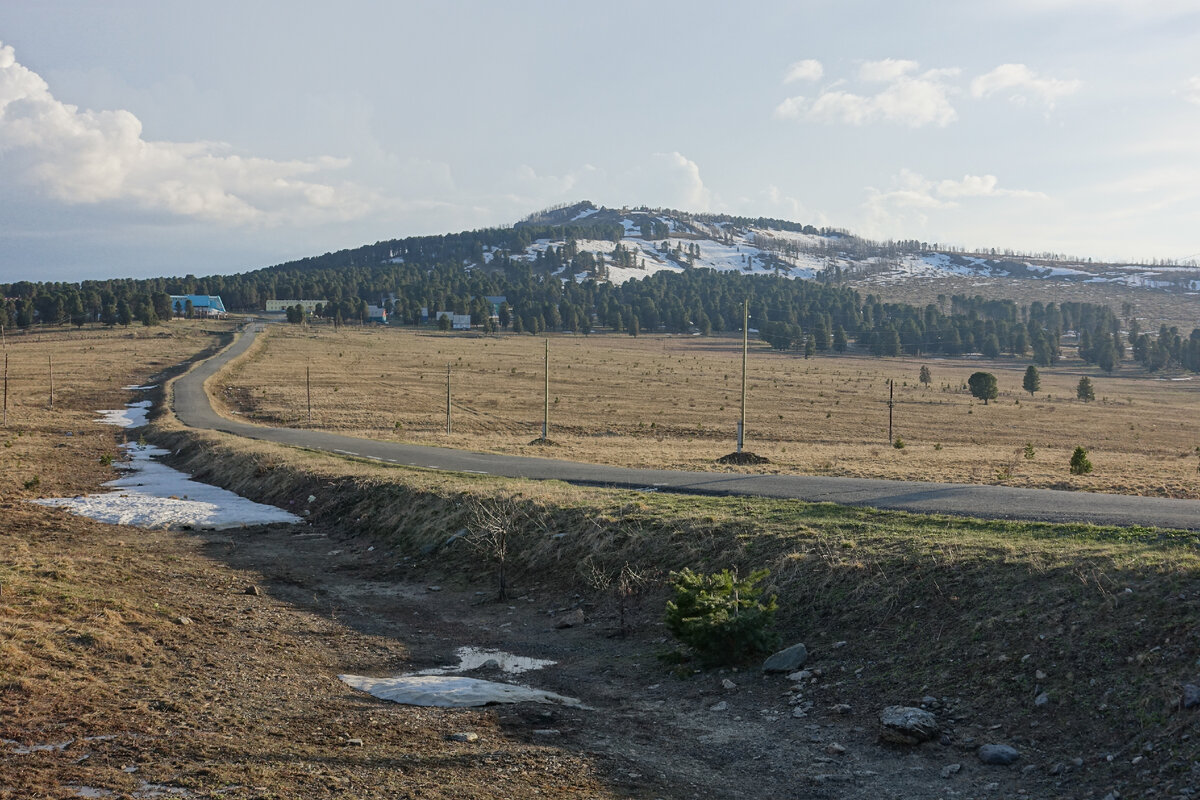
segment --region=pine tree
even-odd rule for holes
[[[1077,386],[1077,398],[1085,402],[1092,402],[1095,398],[1094,389],[1090,379],[1086,377],[1082,377]]]
[[[968,380],[968,385],[973,396],[984,401],[986,406],[990,399],[996,399],[998,396],[998,386],[996,378],[993,374],[985,372],[976,372],[971,375]]]
[[[931,384],[931,373],[927,365],[923,365],[920,369],[919,378],[920,383],[921,383],[927,387]]]
[[[1023,380],[1023,389],[1031,394],[1031,398],[1040,388],[1040,376],[1035,366],[1030,365],[1025,372]]]

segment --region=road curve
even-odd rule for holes
[[[257,334],[256,325],[249,325],[230,348],[194,367],[175,382],[172,401],[176,416],[188,427],[216,430],[240,436],[403,465],[462,472],[541,480],[552,479],[582,485],[664,491],[689,494],[758,496],[980,518],[1200,530],[1200,501],[997,486],[792,475],[757,475],[623,468],[553,459],[490,454],[356,438],[326,432],[262,426],[231,420],[216,414],[204,389],[204,382],[248,348]]]

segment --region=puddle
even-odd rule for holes
[[[353,688],[366,692],[378,698],[402,704],[418,706],[457,708],[524,702],[531,702],[587,708],[577,699],[520,685],[507,684],[454,675],[403,675],[390,678],[374,678],[352,675],[339,675],[342,681]]]
[[[152,460],[156,456],[169,454],[166,449],[129,443],[122,447],[132,459],[124,466],[127,474],[103,485],[116,490],[108,493],[64,498],[47,498],[31,501],[42,505],[66,508],[74,513],[103,522],[149,528],[225,529],[252,525],[303,522],[302,518],[278,508],[249,500],[229,491],[192,480],[184,473]]]
[[[28,755],[38,752],[44,752],[61,751],[65,749],[75,742],[74,738],[64,742],[52,744],[39,744],[26,746],[17,741],[8,739],[0,739],[0,744],[8,745],[11,749],[10,752],[15,755]]]
[[[88,798],[128,797],[143,799],[171,797],[178,798],[190,798],[195,796],[192,792],[183,788],[157,784],[144,783],[140,788],[135,790],[131,793],[119,793],[102,788],[80,785],[71,785],[67,787],[74,791],[77,797]]]
[[[457,648],[456,654],[460,661],[456,666],[437,667],[416,671],[413,675],[443,675],[470,671],[487,665],[509,674],[518,674],[554,665],[556,661],[514,655],[503,651],[483,649],[468,646]]]

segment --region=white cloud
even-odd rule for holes
[[[971,84],[971,95],[977,98],[983,98],[997,92],[1008,92],[1010,100],[1021,105],[1031,100],[1036,100],[1052,109],[1059,98],[1074,93],[1082,86],[1082,82],[1074,79],[1066,80],[1048,78],[1040,76],[1024,64],[1009,63],[1001,65],[989,72],[973,80]]]
[[[774,117],[780,119],[795,119],[802,116],[807,105],[806,99],[802,96],[797,96],[784,99],[775,109],[773,113]]]
[[[796,197],[786,194],[778,187],[770,184],[762,193],[763,200],[754,203],[748,198],[741,198],[740,206],[747,215],[754,215],[759,213],[764,206],[769,209],[771,214],[787,220],[820,226],[829,225],[827,215],[810,209]]]
[[[861,95],[839,90],[826,91],[816,99],[808,110],[808,116],[815,120],[861,125],[878,120],[915,127],[930,125],[945,126],[958,118],[949,96],[953,89],[944,82],[945,70],[931,71],[915,77],[906,74],[916,67],[915,62],[873,62],[874,79],[889,81],[888,86],[874,95]]]
[[[1003,198],[1031,201],[1043,201],[1049,199],[1042,192],[1014,189],[1001,189],[996,175],[966,175],[960,180],[945,179],[936,182],[908,169],[903,169],[893,179],[891,188],[887,190],[867,186],[867,198],[863,205],[867,218],[866,226],[867,236],[914,236],[915,230],[927,226],[932,212],[944,212],[959,208],[962,201],[984,198]]]
[[[670,153],[655,153],[650,173],[660,181],[668,196],[677,197],[681,199],[681,208],[700,211],[710,211],[715,209],[715,200],[712,192],[705,186],[697,163],[687,158],[676,150]]]
[[[883,60],[866,62],[860,67],[859,78],[864,81],[879,82],[891,82],[917,70],[919,66],[918,62],[910,60],[884,59]]]
[[[1200,75],[1187,79],[1184,83],[1181,93],[1184,99],[1188,102],[1193,104],[1200,105]]]
[[[942,69],[919,72],[919,63],[909,60],[886,59],[864,63],[859,70],[859,79],[864,82],[887,84],[875,93],[857,93],[840,88],[828,88],[811,101],[805,96],[786,97],[772,111],[776,119],[808,119],[821,122],[863,125],[879,121],[915,127],[930,125],[946,126],[958,117],[950,99],[950,94],[957,91],[948,81],[959,73],[957,69]],[[798,66],[808,62],[796,62],[787,83]]]
[[[884,122],[916,128],[927,126],[945,127],[959,118],[952,98],[963,91],[960,68],[955,67],[921,70],[918,61],[891,58],[865,62],[858,68],[857,79],[861,84],[885,84],[881,89],[856,92],[843,88],[844,80],[838,80],[814,99],[801,96],[787,97],[773,109],[775,119],[803,119],[860,126],[877,122]],[[1036,102],[1051,110],[1060,98],[1078,91],[1083,82],[1040,76],[1025,65],[1009,63],[1001,65],[970,82],[970,93],[978,99],[1000,92],[1006,93],[1011,101],[1020,104]],[[1184,94],[1189,101],[1200,104],[1200,76],[1187,82]]]
[[[783,81],[785,84],[797,81],[808,81],[817,80],[821,78],[823,74],[823,69],[822,65],[819,61],[812,59],[807,59],[795,62],[789,66],[788,71]]]
[[[325,157],[307,160],[278,161],[228,154],[229,147],[220,143],[151,141],[144,139],[140,120],[127,110],[91,111],[57,101],[43,78],[17,62],[12,46],[0,46],[0,178],[30,186],[42,196],[68,204],[128,203],[148,211],[165,212],[176,216],[235,224],[346,220],[369,212],[374,199],[368,192],[348,184],[334,185],[308,180],[305,176],[346,167],[348,161]]]

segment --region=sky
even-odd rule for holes
[[[911,0],[753,0],[736,8],[725,2],[355,2],[233,2],[0,0],[0,282],[231,273],[382,240],[510,224],[541,208],[586,199],[609,207],[649,206],[788,219],[868,236],[1115,260],[1200,259],[1200,5],[1192,0]]]

